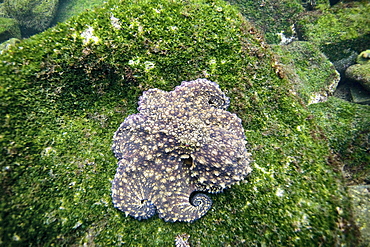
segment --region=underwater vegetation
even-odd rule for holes
[[[301,40],[310,41],[318,45],[328,58],[333,62],[348,57],[353,50],[359,53],[367,49],[370,41],[370,21],[368,17],[368,14],[370,10],[370,3],[367,1],[353,1],[353,2],[337,4],[330,8],[324,8],[303,16],[298,20],[296,25],[298,35]]]
[[[54,17],[57,10],[59,0],[16,0],[18,1],[10,0],[3,0],[2,7],[5,15],[17,21],[22,32],[22,35],[27,37],[31,35],[44,30],[49,27]]]
[[[336,170],[325,134],[312,113],[292,90],[293,85],[277,72],[275,56],[257,29],[252,25],[233,7],[223,1],[192,0],[188,1],[113,0],[94,10],[83,13],[42,33],[9,47],[0,57],[0,180],[4,193],[0,194],[0,244],[11,246],[46,245],[169,246],[182,241],[197,246],[321,246],[350,245],[356,242],[357,232],[353,225],[348,196],[341,176]],[[190,81],[202,78],[215,82],[230,101],[228,117],[235,114],[241,119],[243,134],[239,125],[237,137],[245,136],[248,141],[245,147],[255,160],[250,165],[253,170],[246,179],[219,194],[209,194],[212,206],[203,217],[193,222],[167,222],[155,216],[143,221],[138,221],[114,207],[111,191],[117,168],[117,161],[111,150],[112,135],[130,114],[138,114],[138,98],[145,91],[155,88],[170,92],[182,81]]]

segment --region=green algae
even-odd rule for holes
[[[305,15],[297,22],[297,29],[301,40],[310,41],[320,46],[321,50],[328,56],[331,61],[336,61],[347,57],[353,51],[360,52],[367,49],[370,41],[370,22],[368,16],[370,9],[370,3],[367,1],[358,1],[360,2],[342,3],[337,4],[330,8],[323,8]]]
[[[305,104],[316,103],[313,101],[324,101],[328,95],[331,95],[336,87],[340,79],[339,73],[336,71],[334,66],[328,59],[319,49],[316,45],[310,42],[300,41],[296,41],[288,45],[278,45],[272,46],[275,53],[276,53],[281,64],[284,68],[285,74],[294,86],[295,90],[303,100]]]
[[[186,233],[190,235],[190,243],[196,246],[329,246],[355,243],[356,231],[350,227],[351,220],[348,198],[340,177],[329,163],[330,154],[327,142],[311,115],[291,92],[292,86],[288,80],[280,78],[276,73],[274,56],[256,29],[243,19],[236,9],[221,1],[143,1],[112,1],[100,8],[83,13],[67,22],[12,47],[0,57],[0,134],[0,181],[5,193],[1,194],[0,215],[0,244],[11,246],[42,245],[167,246],[173,245],[176,235]],[[194,223],[167,223],[156,217],[141,222],[127,216],[113,207],[110,195],[111,181],[114,176],[117,162],[110,149],[113,133],[126,116],[136,112],[138,98],[144,90],[155,87],[170,91],[183,80],[191,80],[199,77],[207,78],[218,83],[231,99],[230,111],[242,118],[248,143],[254,160],[253,171],[247,182],[235,186],[218,195],[210,195],[214,203],[207,215]]]
[[[353,209],[356,220],[356,224],[358,225],[361,232],[362,239],[359,245],[361,247],[365,247],[370,245],[370,228],[368,223],[370,220],[370,210],[369,212],[370,204],[369,206],[370,200],[370,195],[369,191],[370,187],[369,185],[357,185],[353,186],[349,186],[349,193],[353,201]]]
[[[92,9],[95,7],[98,7],[103,5],[105,1],[103,0],[63,0],[65,1],[60,1],[58,8],[55,19],[53,21],[54,24],[66,21],[73,16],[77,15],[87,10]]]
[[[243,0],[229,0],[230,3],[234,4],[238,7],[245,18],[249,20],[255,24],[258,28],[264,32],[267,43],[274,44],[280,43],[281,39],[278,34],[283,33],[287,38],[294,35],[292,28],[293,25],[298,16],[303,13],[304,9],[300,1],[282,0],[267,0],[263,1]]]
[[[360,105],[347,102],[337,98],[331,97],[327,102],[318,104],[311,105],[310,109],[318,119],[320,127],[323,128],[327,136],[331,148],[336,155],[336,159],[339,163],[339,167],[343,170],[348,184],[360,184],[367,183],[370,178],[370,156],[368,152],[369,148],[370,126],[370,107],[366,105]]]
[[[36,33],[47,29],[54,18],[58,3],[58,0],[20,0],[14,1],[8,0],[4,0],[4,4],[3,6],[5,11],[8,16],[13,18],[17,20],[21,28],[23,36],[29,36]]]
[[[367,51],[362,51],[357,57],[356,62],[359,64],[365,64],[370,63],[370,50],[365,50]]]
[[[355,81],[361,84],[365,90],[370,91],[370,63],[366,63],[368,64],[356,64],[349,67],[346,71],[346,77],[350,80]]]
[[[21,37],[21,33],[19,28],[18,26],[18,22],[14,19],[10,18],[6,18],[0,17],[0,43],[12,38],[19,38]]]

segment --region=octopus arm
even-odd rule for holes
[[[176,87],[174,91],[171,92],[173,98],[177,99],[182,98],[189,102],[193,102],[193,107],[200,107],[205,106],[217,108],[226,110],[230,102],[228,97],[222,92],[217,83],[210,81],[206,79],[198,79],[191,81],[183,81],[181,85]]]
[[[213,141],[205,144],[203,146],[200,150],[191,154],[193,160],[193,164],[191,167],[191,175],[196,182],[197,189],[213,193],[217,193],[243,179],[251,170],[249,165],[250,161],[250,156],[245,147],[245,143],[244,139],[238,138],[232,132],[217,128],[215,128],[209,133]]]
[[[148,124],[147,117],[141,114],[135,114],[129,116],[121,125],[115,133],[113,140],[113,144],[112,149],[115,155],[119,160],[125,157],[126,162],[130,162],[135,164],[138,163],[142,165],[145,164],[145,161],[153,161],[158,153],[161,152],[161,148],[163,149],[164,145],[161,147],[157,144],[164,140],[164,135],[159,133],[155,135],[150,132],[152,132],[152,128],[150,124]],[[166,142],[167,146],[170,145]]]
[[[114,206],[129,215],[139,220],[143,219],[147,219],[153,216],[156,212],[156,208],[154,204],[152,196],[154,191],[153,185],[154,185],[152,176],[150,174],[146,174],[141,171],[140,166],[138,167],[133,166],[126,161],[125,159],[121,159],[115,175],[114,179],[112,183],[112,194],[113,202]]]
[[[211,199],[207,196],[203,194],[195,194],[193,197],[193,193],[195,190],[195,186],[189,182],[189,172],[187,167],[182,166],[182,162],[177,159],[173,159],[173,156],[169,155],[166,164],[166,172],[161,174],[166,174],[162,179],[169,181],[165,185],[166,190],[160,192],[159,197],[156,204],[157,206],[159,217],[164,219],[166,221],[173,222],[177,221],[186,222],[192,222],[204,216],[211,207],[212,203]]]
[[[212,205],[212,200],[206,195],[201,193],[197,193],[192,196],[192,193],[187,193],[183,196],[171,197],[166,198],[166,200],[162,203],[160,208],[158,208],[159,217],[164,219],[165,221],[172,222],[180,221],[181,222],[192,222],[200,218],[206,214]]]

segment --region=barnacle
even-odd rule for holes
[[[213,193],[217,193],[243,179],[251,170],[250,165],[250,156],[245,147],[245,138],[240,120],[237,116],[226,111],[230,101],[215,83],[202,78],[194,81],[184,82],[173,91],[167,92],[157,89],[151,89],[143,93],[139,101],[139,113],[128,116],[116,132],[113,139],[113,149],[115,156],[119,159],[117,172],[114,179],[112,189],[113,203],[117,208],[138,219],[146,219],[152,216],[157,212],[165,221],[180,221],[191,222],[201,217],[210,209],[212,202],[209,197],[204,194],[197,194],[193,195],[195,191],[203,191]]]

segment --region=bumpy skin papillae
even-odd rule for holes
[[[133,165],[128,161],[124,159],[121,159],[112,185],[112,194],[114,205],[115,207],[140,220],[143,219],[147,219],[153,216],[156,212],[154,191],[155,182],[154,173],[148,172],[138,172],[144,168],[140,166],[138,167]]]
[[[119,161],[119,166],[112,185],[112,196],[115,207],[140,220],[149,218],[154,215],[157,211],[160,217],[167,221],[173,222],[178,221],[191,222],[201,217],[210,209],[212,202],[208,196],[201,194],[197,194],[193,197],[194,203],[191,204],[189,199],[193,191],[195,191],[195,186],[190,183],[189,178],[188,170],[184,168],[181,160],[178,160],[176,155],[166,154],[161,157],[161,162],[158,164],[151,164],[147,162],[132,164],[123,158]],[[148,167],[156,167],[152,170]]]
[[[119,160],[119,167],[113,183],[113,201],[116,207],[136,218],[143,219],[151,217],[155,208],[161,218],[167,221],[182,221],[191,222],[203,216],[211,206],[212,202],[206,195],[200,194],[190,197],[191,193],[198,190],[214,193],[219,192],[244,178],[251,170],[250,165],[250,155],[245,148],[245,138],[240,118],[224,110],[229,106],[229,100],[222,92],[216,83],[203,79],[199,79],[194,81],[184,82],[173,91],[167,92],[156,89],[151,89],[143,93],[140,99],[138,109],[140,113],[128,116],[115,134],[113,144],[113,151]]]
[[[191,193],[195,191],[195,187],[190,181],[189,170],[184,166],[182,161],[178,159],[178,155],[171,154],[166,157],[166,154],[163,158],[164,164],[160,165],[161,169],[162,178],[158,184],[159,191],[157,205],[159,217],[171,222],[180,221],[191,222],[203,216],[210,209],[212,202],[210,198],[203,194],[203,203],[196,205],[191,204],[192,201],[190,197]]]
[[[210,133],[213,142],[204,143],[201,149],[191,154],[194,164],[191,168],[191,175],[194,179],[198,190],[205,191],[212,193],[217,193],[241,180],[243,180],[246,175],[251,172],[251,168],[249,167],[250,159],[250,155],[246,150],[244,146],[245,144],[244,140],[236,138],[236,135],[229,131],[218,128],[214,128]]]

